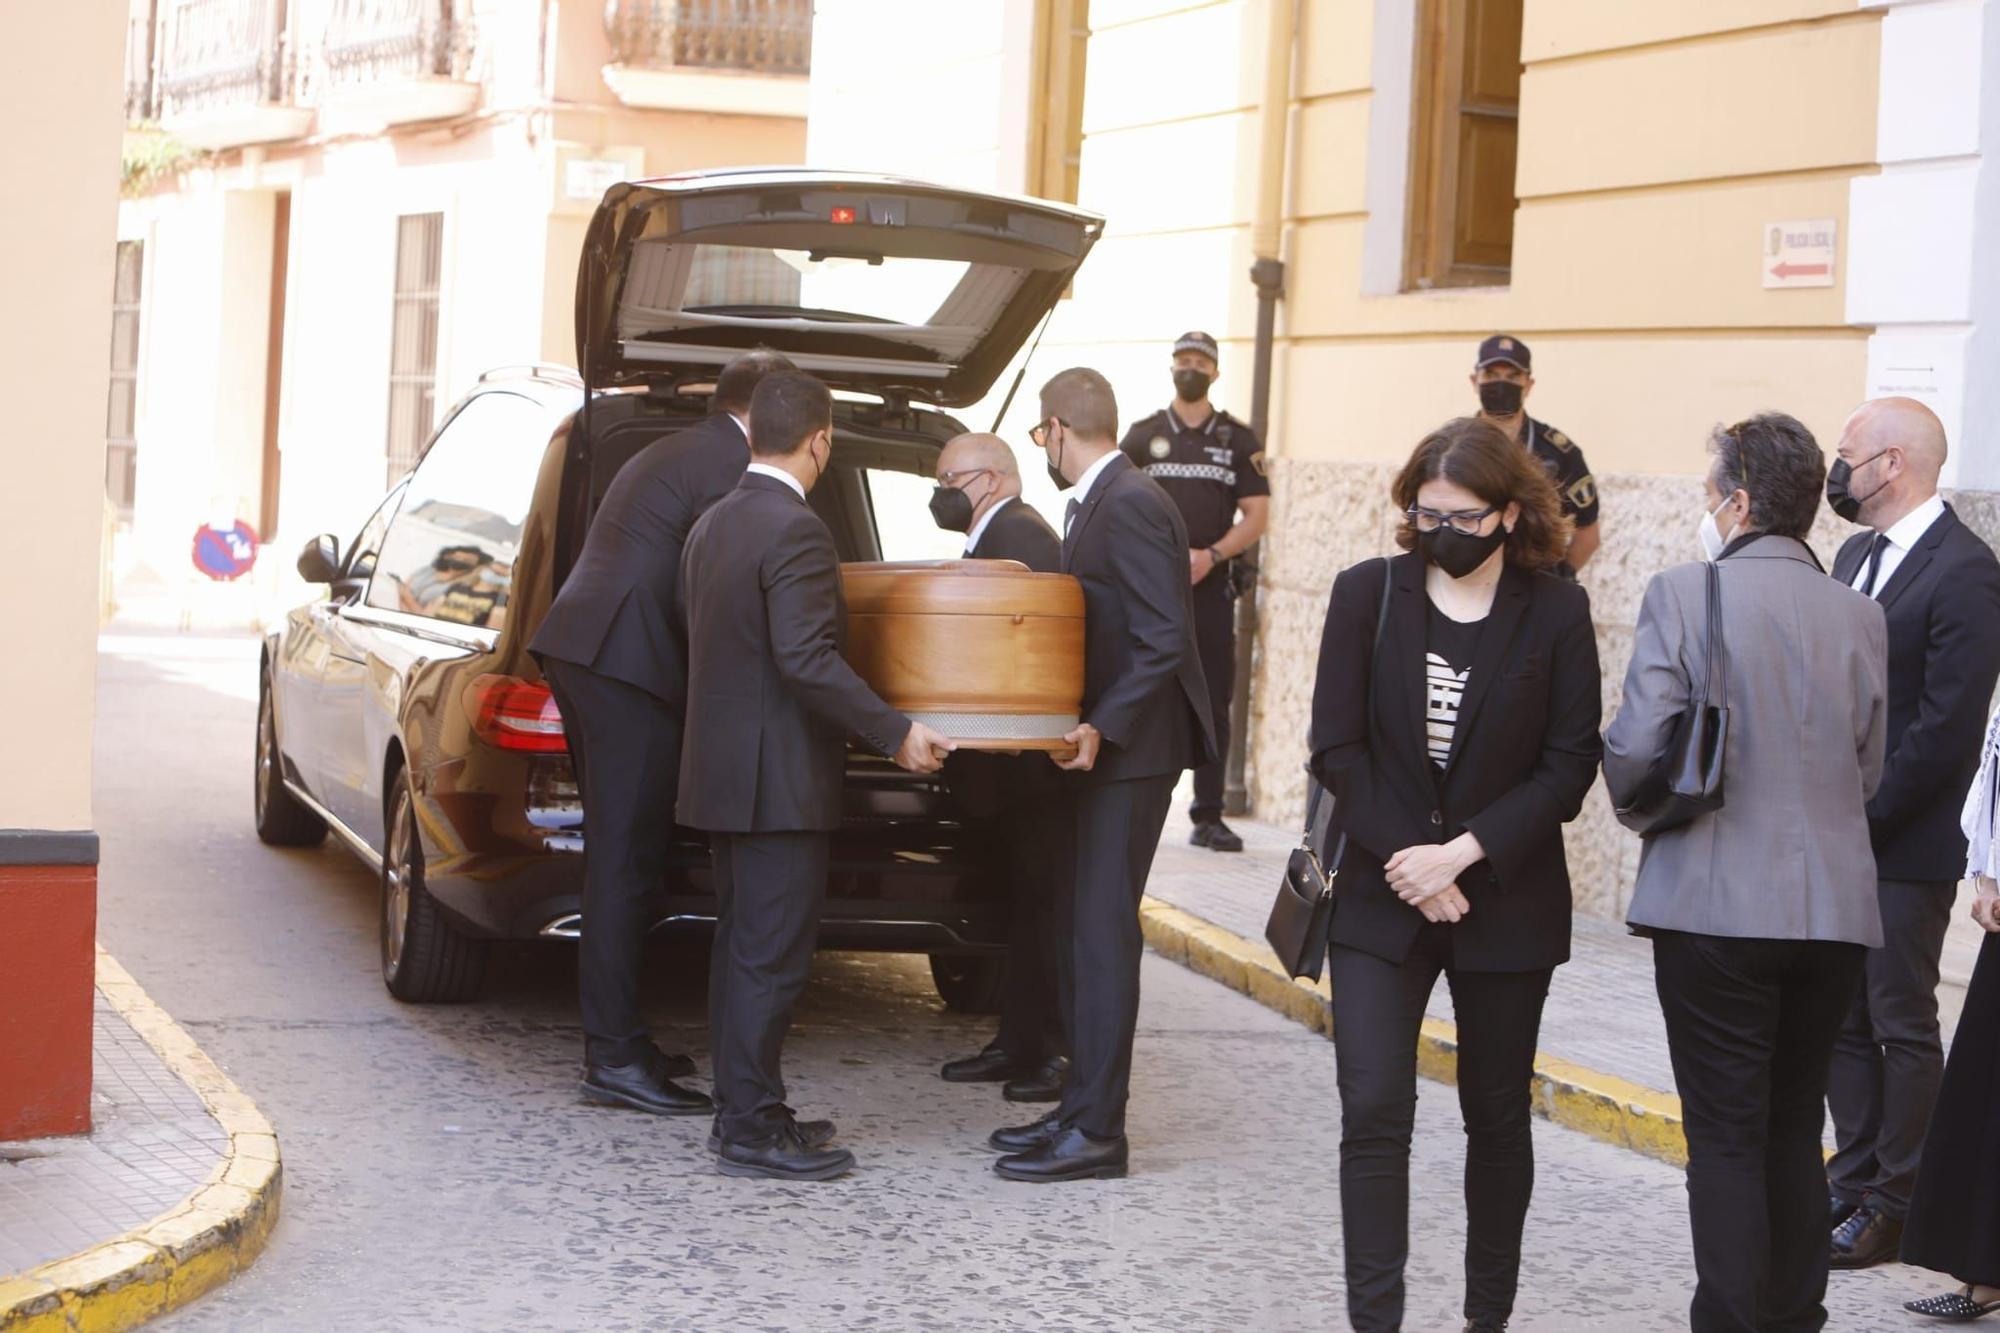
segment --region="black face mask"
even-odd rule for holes
[[[1488,416],[1501,417],[1511,416],[1521,411],[1524,395],[1524,386],[1517,382],[1505,380],[1490,380],[1477,385],[1482,409]]]
[[[1059,444],[1056,460],[1047,464],[1048,475],[1052,483],[1058,491],[1065,491],[1072,488],[1074,483],[1063,475],[1059,465],[1066,452],[1066,435]]]
[[[1837,516],[1850,523],[1859,522],[1863,504],[1884,489],[1888,483],[1883,483],[1865,496],[1857,497],[1849,490],[1854,469],[1845,459],[1837,459],[1827,473],[1825,492],[1830,508]],[[1862,467],[1882,456],[1878,454],[1863,462]]]
[[[1182,401],[1192,403],[1201,401],[1205,397],[1213,376],[1192,366],[1174,369],[1172,378],[1177,395]]]
[[[963,533],[968,532],[973,520],[974,502],[962,489],[940,485],[934,491],[929,503],[930,511],[938,527],[944,530]]]
[[[1463,578],[1479,568],[1506,539],[1508,533],[1504,524],[1496,526],[1492,533],[1485,536],[1466,536],[1445,525],[1434,531],[1420,534],[1419,541],[1423,557],[1454,579]]]

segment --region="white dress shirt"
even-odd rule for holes
[[[1934,493],[1930,498],[1897,522],[1882,535],[1887,537],[1888,545],[1883,548],[1873,587],[1873,596],[1878,599],[1907,554],[1945,512],[1945,502]],[[1858,591],[1867,583],[1869,560],[1865,557],[1849,585]]]
[[[1961,828],[1968,840],[1967,879],[1981,877],[2000,879],[2000,707],[1996,707],[1988,725],[1979,768],[1962,811]]]
[[[752,461],[747,468],[747,472],[762,475],[780,480],[794,491],[802,500],[806,499],[806,491],[804,485],[793,475],[779,468],[764,463]]]
[[[1071,513],[1080,511],[1081,506],[1088,503],[1089,497],[1100,475],[1122,452],[1114,447],[1092,465],[1076,482],[1074,500],[1079,509],[1073,511],[1065,507],[1065,536],[1068,531]]]
[[[973,526],[968,533],[964,552],[968,557],[977,546],[984,532],[996,514],[1006,505],[1017,497],[1008,496],[1002,498],[990,507]]]

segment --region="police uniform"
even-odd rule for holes
[[[1550,476],[1556,487],[1564,515],[1572,519],[1577,530],[1592,526],[1599,522],[1599,502],[1595,480],[1582,451],[1564,432],[1529,416],[1525,422],[1525,444]],[[1556,571],[1567,577],[1575,576],[1572,567],[1565,561]]]
[[[1170,407],[1134,423],[1121,444],[1122,451],[1166,491],[1184,517],[1191,550],[1204,550],[1223,538],[1235,524],[1240,500],[1270,495],[1262,446],[1249,427],[1217,409],[1200,426],[1186,427]],[[1222,819],[1223,789],[1235,664],[1234,618],[1228,564],[1220,564],[1193,589],[1197,646],[1209,690],[1219,758],[1195,770],[1195,797],[1189,813],[1196,825]]]

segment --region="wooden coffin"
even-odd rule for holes
[[[1060,739],[1078,724],[1084,680],[1084,601],[1081,586],[1070,575],[1034,573],[1017,561],[953,560],[930,562],[848,563],[841,568],[849,619],[847,661],[889,704],[971,749],[1064,751],[1071,748]]]

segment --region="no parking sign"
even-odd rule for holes
[[[238,520],[228,527],[205,524],[196,530],[192,545],[192,559],[196,568],[211,579],[218,581],[232,581],[247,573],[255,564],[258,542],[257,533],[245,522]]]

